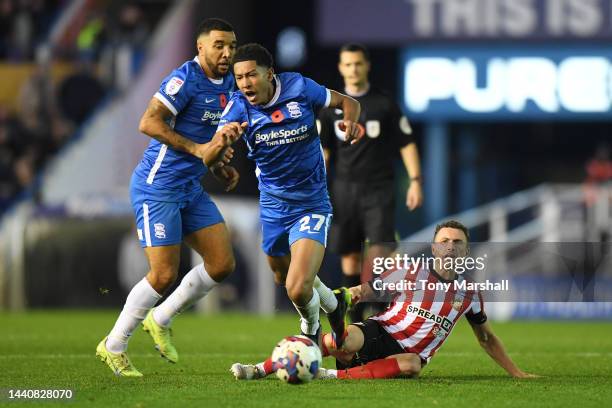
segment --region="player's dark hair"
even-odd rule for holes
[[[196,34],[196,39],[201,35],[211,33],[209,32],[215,30],[219,31],[232,32],[234,31],[233,27],[226,21],[222,19],[218,18],[207,18],[200,23],[197,29]]]
[[[370,55],[368,50],[364,45],[357,43],[347,43],[340,48],[339,55],[343,52],[361,52],[366,60],[366,61],[370,62]]]
[[[437,225],[435,229],[434,236],[434,241],[437,234],[442,228],[447,228],[458,229],[462,231],[465,235],[468,242],[470,238],[468,228],[463,224],[458,221],[454,220],[449,220],[447,221]]]
[[[270,52],[266,48],[259,44],[255,43],[249,43],[238,47],[233,59],[234,64],[238,62],[249,61],[255,61],[258,66],[269,68],[273,68],[273,58]]]

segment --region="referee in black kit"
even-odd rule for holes
[[[358,100],[361,105],[360,127],[366,136],[358,143],[352,145],[343,141],[344,133],[337,127],[343,118],[341,110],[323,109],[319,115],[321,140],[327,166],[332,165],[335,174],[331,191],[334,214],[329,244],[332,251],[341,256],[344,286],[349,287],[360,285],[362,246],[367,239],[369,245],[368,258],[389,255],[391,248],[379,244],[395,242],[394,195],[394,159],[399,150],[410,180],[406,201],[407,207],[412,211],[423,203],[420,162],[418,152],[408,120],[401,113],[396,103],[386,94],[380,90],[370,86],[368,79],[370,68],[370,59],[368,50],[360,44],[347,44],[340,48],[338,68],[345,85],[345,93]],[[362,321],[363,305],[358,304],[350,313],[351,321]]]

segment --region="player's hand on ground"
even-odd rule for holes
[[[230,191],[234,189],[238,183],[240,176],[238,171],[234,167],[225,165],[216,165],[212,170],[213,175],[225,186],[225,191]]]
[[[540,376],[535,374],[527,373],[522,371],[512,376],[515,378],[540,378]]]
[[[421,206],[423,202],[423,194],[421,184],[420,182],[411,182],[410,186],[407,192],[406,205],[411,211]]]
[[[340,130],[345,132],[345,141],[354,144],[358,142],[364,135],[363,128],[356,122],[348,120],[344,120],[337,125]]]

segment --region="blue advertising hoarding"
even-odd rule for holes
[[[524,46],[429,46],[411,46],[403,52],[400,59],[400,93],[404,108],[411,119],[464,121],[476,120],[612,120],[612,47],[582,46],[578,47]]]
[[[445,42],[495,40],[579,41],[612,40],[612,0],[318,0],[317,5],[316,31],[319,43],[334,46],[347,42],[359,41],[371,45],[399,46],[408,43],[432,41]]]

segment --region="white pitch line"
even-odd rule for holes
[[[16,359],[27,358],[50,359],[73,358],[77,359],[84,358],[95,358],[95,353],[83,353],[79,354],[18,354],[0,355],[0,359]],[[185,356],[195,358],[205,357],[210,358],[262,358],[265,354],[253,353],[181,353]],[[573,357],[596,358],[612,358],[612,352],[603,353],[599,352],[575,352],[573,353],[563,353],[564,356]],[[485,355],[481,352],[442,352],[436,353],[436,357],[449,357],[460,358]],[[527,357],[532,356],[538,357],[551,356],[557,356],[559,353],[547,352],[529,352],[525,353],[519,352],[511,352],[510,355],[515,356]],[[130,353],[130,357],[145,358],[159,358],[159,354],[149,353]]]
[[[14,359],[27,358],[50,359],[73,358],[79,359],[80,358],[96,358],[95,353],[67,354],[20,354],[0,355],[0,359]],[[262,358],[263,354],[243,353],[235,353],[230,354],[226,353],[182,353],[181,355],[198,358],[198,357],[217,358],[225,357],[240,358]],[[130,357],[145,358],[159,358],[159,354],[150,353],[146,354],[140,353],[129,353]]]

